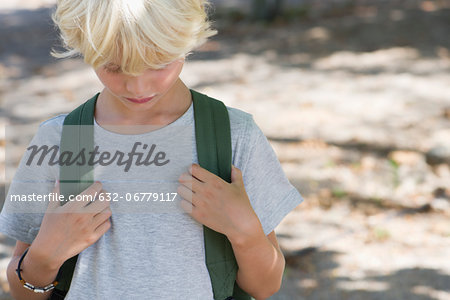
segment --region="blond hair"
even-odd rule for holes
[[[205,9],[208,3],[204,0],[58,0],[56,10],[52,16],[55,23],[60,29],[62,42],[67,51],[60,53],[53,50],[52,55],[59,58],[63,58],[81,54],[85,62],[96,68],[113,62],[120,66],[122,72],[127,74],[136,75],[140,74],[147,68],[159,69],[173,61],[185,57],[195,48],[204,43],[208,38],[216,33],[210,26]]]

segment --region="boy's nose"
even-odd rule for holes
[[[137,98],[137,99],[146,97],[146,96],[145,92],[148,87],[145,81],[142,77],[138,76],[137,77],[133,77],[128,80],[127,79],[126,87],[127,89],[133,96]]]

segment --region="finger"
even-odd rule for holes
[[[88,205],[91,201],[88,200],[96,198],[94,196],[99,194],[102,188],[102,184],[98,181],[96,181],[82,192],[75,198],[79,199],[83,199],[79,201],[73,200],[75,201],[69,201],[66,206],[65,204],[66,209],[73,211],[79,210],[80,209]]]
[[[94,231],[95,233],[99,235],[99,238],[107,232],[110,228],[112,224],[109,218],[106,220],[98,226],[96,228]]]
[[[101,191],[93,201],[90,201],[89,204],[85,206],[80,209],[82,212],[88,213],[92,213],[96,214],[99,213],[106,208],[110,208],[110,200],[104,190],[101,190]]]
[[[84,207],[90,204],[96,200],[101,192],[103,191],[101,182],[97,181],[87,188],[87,189],[80,193],[81,196],[86,196],[86,200],[88,201],[80,201]]]
[[[193,192],[200,192],[203,187],[204,183],[199,180],[191,175],[192,174],[184,173],[179,177],[178,181],[187,188],[191,190]]]
[[[112,213],[111,209],[108,207],[106,208],[100,212],[94,215],[92,221],[94,228],[96,228],[104,222],[111,217]]]
[[[94,218],[98,216],[102,216],[102,214],[110,214],[111,216],[112,212],[112,211],[110,207],[108,207],[110,206],[106,207],[101,211],[95,214],[94,217]]]
[[[196,164],[192,164],[189,169],[189,173],[196,178],[202,182],[208,182],[210,181],[218,178],[222,180],[222,179],[214,174],[203,168],[200,165]]]
[[[180,185],[177,189],[177,193],[185,200],[189,201],[192,205],[194,205],[192,201],[193,197],[193,192],[188,188],[183,185]]]
[[[196,207],[192,205],[192,203],[184,199],[181,199],[180,204],[181,208],[187,213],[191,214],[192,212],[195,208]]]

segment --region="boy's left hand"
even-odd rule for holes
[[[193,217],[198,222],[212,229],[225,235],[231,240],[236,237],[243,237],[251,235],[255,230],[255,226],[258,224],[259,220],[251,205],[244,186],[242,174],[240,170],[233,166],[231,173],[231,184],[197,164],[193,164],[188,173],[183,173],[178,180],[181,184],[177,190],[178,194],[182,197],[181,203],[181,207]]]

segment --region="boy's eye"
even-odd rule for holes
[[[121,72],[121,70],[120,66],[111,64],[109,64],[104,67],[104,68],[107,72],[112,73],[117,73]]]
[[[110,73],[120,73],[121,71],[121,69],[119,68],[113,68],[115,69],[109,68],[105,68],[106,71]]]

